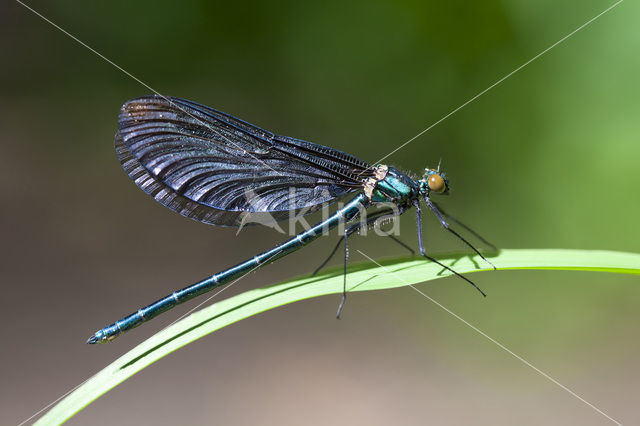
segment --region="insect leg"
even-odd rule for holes
[[[348,254],[348,248],[347,244],[348,236],[345,231],[344,242],[344,259],[343,282],[343,291],[341,300],[337,311],[336,318],[340,320],[341,313],[347,296],[346,287],[347,268]]]
[[[393,209],[383,209],[371,215],[371,217],[363,224],[359,222],[347,228],[345,233],[347,237],[360,230],[363,225],[368,227],[374,224],[376,220],[385,218],[386,216],[393,217],[392,213]],[[342,244],[345,237],[343,234],[328,256],[314,271],[311,276],[315,276],[322,268],[324,268],[334,255]],[[387,234],[385,235],[406,249],[413,255],[415,252],[412,248],[391,234]]]
[[[450,220],[466,230],[488,246],[494,251],[498,251],[497,247],[493,244],[488,241],[468,226],[463,223],[443,210],[440,205],[432,201],[432,203],[439,211],[444,217]]]
[[[342,299],[339,305],[336,317],[339,319],[347,296],[346,286],[347,270],[348,250],[347,241],[348,237],[363,226],[367,227],[375,224],[377,220],[395,216],[401,214],[405,209],[401,207],[397,214],[393,209],[389,208],[390,209],[383,209],[369,217],[364,224],[358,223],[351,226],[345,231],[344,242],[344,262],[343,285]],[[400,243],[405,247],[404,243]]]
[[[449,224],[445,221],[440,212],[429,198],[425,196],[425,201],[429,207],[434,213],[444,228],[450,232],[462,241],[484,260],[492,266],[495,271],[497,269],[493,263],[491,262],[483,255],[472,245],[468,241],[455,231],[450,228]]]
[[[337,311],[336,318],[340,319],[341,314],[347,295],[346,287],[348,252],[348,247],[347,243],[348,237],[365,226],[366,227],[375,223],[375,221],[386,216],[393,216],[388,213],[394,211],[391,209],[384,209],[373,214],[372,217],[369,217],[364,224],[359,222],[347,228],[343,237],[344,245],[344,259],[343,282],[343,291],[341,301]]]
[[[416,217],[418,237],[419,246],[420,254],[427,259],[435,263],[448,270],[460,278],[466,281],[479,291],[482,295],[486,297],[486,294],[473,282],[464,276],[430,256],[427,255],[424,248],[422,240],[422,223],[420,203],[417,199],[414,204],[416,208]]]

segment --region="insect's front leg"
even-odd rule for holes
[[[464,238],[454,230],[450,228],[449,224],[445,220],[440,212],[432,201],[427,197],[425,197],[425,200],[430,209],[432,210],[442,225],[446,230],[450,232],[462,241],[484,260],[493,267],[494,270],[498,270],[497,269],[494,264],[490,261],[483,255],[471,244]]]
[[[420,254],[427,259],[439,265],[459,277],[466,281],[478,290],[482,295],[486,297],[486,294],[473,282],[464,276],[460,274],[448,266],[440,262],[431,256],[427,255],[423,245],[422,236],[422,217],[420,203],[418,199],[414,203],[416,210],[416,217],[418,238]]]
[[[475,231],[465,224],[459,220],[449,214],[444,210],[442,208],[437,202],[431,201],[431,203],[435,206],[444,217],[450,220],[466,230],[488,246],[494,251],[498,251],[498,248],[493,244],[484,238]]]

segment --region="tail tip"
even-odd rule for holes
[[[87,339],[86,343],[89,344],[97,344],[105,342],[109,340],[105,338],[105,334],[103,330],[101,330],[96,332]]]

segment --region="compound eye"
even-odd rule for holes
[[[444,180],[440,175],[436,174],[433,174],[429,177],[428,182],[429,189],[437,193],[441,193],[445,191],[446,187]]]

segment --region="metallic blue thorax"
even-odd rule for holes
[[[392,202],[398,204],[402,204],[416,197],[419,191],[419,187],[418,183],[403,173],[392,167],[389,167],[385,177],[377,183],[371,197],[371,202]]]

